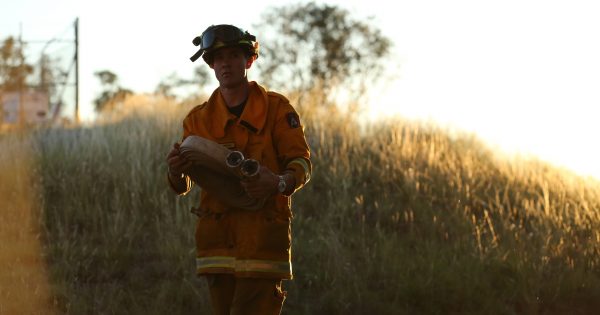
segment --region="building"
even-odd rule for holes
[[[3,124],[16,125],[20,123],[20,118],[21,112],[20,101],[22,96],[23,102],[23,118],[25,123],[30,124],[40,123],[46,121],[50,118],[49,107],[49,98],[47,93],[30,90],[22,93],[16,92],[7,92],[0,95],[0,123]]]

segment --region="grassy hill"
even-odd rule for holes
[[[312,181],[294,197],[293,256],[295,280],[285,284],[288,294],[283,314],[591,314],[600,309],[600,185],[536,161],[519,161],[497,155],[472,135],[455,133],[400,119],[360,125],[352,115],[330,114],[305,110],[303,118],[313,155],[314,169]],[[73,314],[204,314],[209,312],[204,282],[194,276],[194,216],[188,210],[199,201],[197,192],[178,198],[167,187],[165,157],[172,143],[179,139],[185,108],[128,117],[120,121],[86,127],[40,130],[29,135],[35,161],[31,171],[35,178],[29,194],[38,201],[44,248],[55,301],[62,312]],[[12,136],[3,135],[0,140],[2,147]]]

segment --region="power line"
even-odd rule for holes
[[[24,74],[24,66],[32,67],[37,70],[30,74],[26,74],[25,82],[18,86],[19,96],[19,106],[17,115],[20,124],[24,124],[24,107],[36,105],[23,103],[29,102],[30,94],[43,93],[47,98],[46,110],[50,113],[60,113],[63,104],[68,106],[72,101],[66,101],[66,97],[74,91],[74,112],[72,117],[75,122],[79,122],[78,90],[79,86],[78,69],[78,18],[50,39],[46,40],[35,39],[31,40],[23,40],[21,31],[17,39],[21,59],[20,66],[20,73]],[[25,64],[25,56],[36,62]],[[0,112],[0,124],[4,122],[4,115]],[[73,38],[67,37],[68,32],[73,32]],[[59,115],[50,115],[51,120]],[[25,91],[28,97],[24,96]]]

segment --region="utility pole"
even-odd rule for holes
[[[22,24],[20,24],[19,31],[19,56],[20,62],[18,74],[19,98],[19,127],[22,129],[25,125],[25,118],[24,89],[23,85],[24,77],[24,55],[23,51],[22,30]]]
[[[75,124],[79,124],[80,121],[79,116],[79,60],[78,56],[79,40],[79,34],[78,30],[79,18],[77,17],[75,21],[74,30],[75,28],[75,55],[74,53],[75,63]]]

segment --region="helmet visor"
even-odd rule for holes
[[[235,43],[239,41],[244,38],[244,32],[238,28],[234,26],[230,25],[219,25],[208,28],[201,36],[201,50],[207,50],[211,49],[217,40],[218,40],[226,44],[230,44]]]

